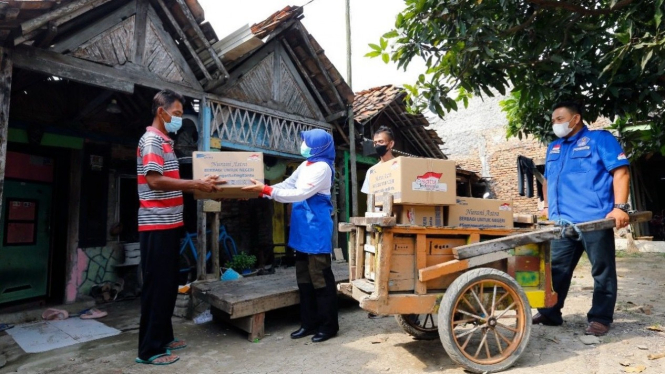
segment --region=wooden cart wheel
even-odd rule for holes
[[[433,340],[439,338],[438,326],[437,322],[438,318],[435,314],[410,314],[408,315],[395,315],[395,318],[399,326],[407,333],[417,339],[428,340]]]
[[[510,275],[495,269],[482,268],[470,270],[458,277],[446,291],[439,308],[438,322],[440,338],[445,350],[453,361],[470,371],[478,373],[500,371],[509,368],[521,355],[528,343],[531,329],[531,312],[529,303],[521,286]]]

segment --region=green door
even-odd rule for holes
[[[0,219],[0,304],[7,302],[47,295],[50,247],[50,216],[52,189],[50,184],[8,180],[4,184],[4,189],[2,199],[2,215]]]

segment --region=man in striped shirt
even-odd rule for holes
[[[224,183],[213,176],[202,180],[180,180],[178,160],[174,152],[173,142],[166,133],[176,133],[182,125],[184,97],[168,89],[156,94],[153,100],[152,111],[154,118],[152,124],[139,141],[137,152],[137,176],[140,205],[138,215],[143,283],[139,337],[139,348],[136,363],[167,365],[178,360],[178,356],[171,354],[171,350],[182,349],[187,344],[174,338],[171,318],[176,302],[178,283],[179,245],[182,234],[183,218],[183,199],[182,192],[198,190],[206,192],[213,192],[218,184]]]

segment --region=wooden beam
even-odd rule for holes
[[[454,248],[454,254],[457,259],[465,259],[496,252],[509,250],[518,246],[548,241],[561,238],[561,227],[557,226],[553,226],[545,229],[482,242]],[[610,229],[616,226],[614,218],[610,218],[577,224],[577,228],[583,232],[596,231]],[[629,215],[631,223],[650,221],[652,214],[651,212],[638,212]],[[564,237],[572,237],[576,236],[575,230],[569,226],[565,230]]]
[[[209,42],[203,33],[186,3],[182,0],[176,0],[190,24],[194,31],[202,42],[211,55],[217,67],[220,71],[225,79],[228,79],[229,75],[214,49]]]
[[[2,211],[2,206],[5,174],[5,170],[7,154],[7,142],[9,122],[9,117],[12,75],[13,70],[12,51],[4,47],[0,47],[0,211]]]
[[[130,63],[116,67],[110,67],[76,58],[27,46],[20,46],[15,49],[15,66],[28,70],[61,77],[82,83],[131,94],[134,90],[134,84],[159,90],[170,89],[192,98],[201,98],[205,94],[201,91],[176,83],[165,81],[160,77],[143,67]]]
[[[116,69],[107,67],[97,64],[72,57],[27,46],[20,46],[15,49],[15,65],[20,68],[49,75],[53,75],[68,79],[82,83],[122,92],[130,93],[134,93],[134,83],[121,76]]]
[[[80,10],[84,8],[88,10],[94,9],[94,6],[97,0],[78,0],[59,7],[52,11],[26,21],[21,24],[21,30],[23,35],[37,29],[51,21],[61,17],[67,16],[69,14]]]
[[[212,77],[198,55],[179,25],[171,13],[162,0],[157,0],[160,6],[166,15],[172,26],[189,51],[195,61],[208,81],[213,81]],[[224,78],[217,83],[223,84]]]
[[[33,45],[43,48],[48,48],[53,40],[56,36],[58,32],[58,29],[56,24],[52,21],[48,23],[47,31],[45,35]]]
[[[305,84],[291,59],[287,57],[284,51],[285,47],[279,42],[275,47],[276,69],[277,67],[276,73],[281,71],[281,67],[280,62],[283,61],[288,71],[299,87],[301,92],[306,98],[306,103],[308,108],[316,118],[321,121],[325,120],[324,116],[311,93],[309,88]],[[279,91],[275,99],[279,101]],[[280,79],[279,86],[281,86],[281,74],[279,74]],[[326,105],[322,104],[325,110],[328,110]],[[306,76],[306,71],[302,73]]]
[[[342,118],[346,116],[348,112],[347,110],[343,110],[335,113],[333,113],[326,117],[325,120],[327,122],[332,122],[338,119]]]
[[[319,58],[310,41],[308,34],[305,32],[303,24],[299,22],[294,26],[299,32],[304,41],[306,48],[310,53],[318,67],[321,71],[321,73],[328,84],[334,95],[340,107],[346,107],[340,95],[332,81],[329,75],[322,62]]]
[[[50,50],[54,52],[63,53],[74,50],[82,44],[106,31],[136,13],[136,6],[130,2],[98,21],[90,24],[79,31],[66,38],[61,41],[58,41]],[[17,44],[15,40],[15,45]]]
[[[143,65],[143,57],[145,49],[147,30],[147,24],[149,0],[136,0],[136,10],[134,30],[134,41],[133,50],[134,50],[132,62],[138,65]]]
[[[105,90],[96,97],[88,102],[85,108],[80,111],[72,121],[77,121],[83,119],[87,115],[111,98],[114,92],[112,91]]]
[[[164,42],[166,47],[171,51],[170,56],[176,64],[184,72],[184,77],[191,87],[195,88],[197,90],[203,91],[203,88],[183,56],[182,55],[178,47],[171,36],[164,28],[160,18],[154,10],[150,6],[148,9],[148,15],[149,19],[153,25],[156,32],[160,39]]]

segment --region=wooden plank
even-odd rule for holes
[[[439,304],[443,295],[439,294],[413,295],[415,294],[400,294],[396,295],[391,295],[384,300],[374,298],[371,296],[364,296],[359,300],[360,308],[378,315],[403,314],[424,314],[437,313]]]
[[[76,48],[93,38],[112,28],[127,18],[136,13],[136,6],[131,2],[130,2],[101,19],[84,27],[84,28],[62,40],[57,42],[50,50],[54,52],[62,53],[75,50]]]
[[[514,215],[513,213],[513,222],[516,223],[535,224],[537,221],[537,217],[536,215],[528,214],[519,214],[515,213]]]
[[[134,30],[133,53],[132,62],[138,65],[143,65],[143,57],[146,43],[147,21],[148,14],[149,0],[136,0],[136,12]]]
[[[378,289],[375,294],[379,299],[387,300],[389,289],[389,281],[391,261],[393,245],[393,236],[391,232],[387,231],[379,235],[378,252],[378,268],[376,272],[376,282]]]
[[[12,51],[4,47],[0,47],[0,212],[2,212],[2,207],[4,184],[7,153],[7,147],[9,120],[12,75],[13,69]]]
[[[396,234],[411,234],[416,235],[423,232],[429,235],[427,236],[438,235],[462,235],[467,236],[476,234],[484,236],[495,236],[504,237],[523,232],[533,232],[532,230],[520,229],[505,229],[507,230],[493,229],[467,228],[449,227],[427,227],[421,226],[401,225],[401,224],[389,229]]]
[[[212,47],[199,26],[189,8],[183,0],[176,0],[189,22],[191,27],[202,42],[211,55],[217,67],[220,71],[225,79],[228,79],[229,75],[227,71],[218,56],[216,52]]]
[[[148,18],[153,27],[152,28],[164,45],[168,52],[169,57],[174,61],[183,73],[186,82],[195,89],[203,91],[203,88],[178,48],[170,34],[165,30],[161,20],[152,7],[148,7]]]
[[[510,257],[510,255],[506,252],[496,252],[477,256],[469,259],[459,260],[452,260],[447,262],[424,268],[419,270],[419,280],[422,282],[428,281],[443,276],[466,270],[475,267],[485,265]]]
[[[21,31],[23,35],[37,29],[50,21],[67,15],[80,9],[95,3],[98,0],[79,0],[63,5],[52,11],[26,21],[21,24]]]
[[[503,251],[523,245],[548,241],[561,238],[561,227],[551,227],[544,229],[527,233],[519,234],[504,238],[496,239],[460,247],[456,248],[456,259],[462,259],[472,258],[479,255]],[[614,219],[602,219],[578,224],[577,227],[583,232],[595,231],[614,228],[616,224]],[[644,222],[651,219],[651,212],[637,212],[630,215],[630,222]],[[567,237],[572,237],[576,235],[573,227],[567,227],[564,234]]]
[[[348,238],[347,247],[348,251],[347,255],[348,259],[348,264],[349,276],[350,280],[353,280],[355,275],[355,253],[354,251],[357,238],[357,230],[353,230],[348,233]]]
[[[218,280],[221,276],[220,269],[219,243],[217,239],[219,236],[220,216],[220,212],[214,212],[213,216],[211,232],[211,246],[212,256],[213,274]]]
[[[329,74],[326,68],[324,67],[322,62],[319,58],[317,53],[314,49],[310,41],[309,36],[305,31],[303,24],[299,22],[294,26],[299,32],[302,38],[307,49],[314,60],[326,82],[333,93],[340,107],[345,107],[344,103],[336,87],[333,83]]]
[[[28,70],[57,76],[82,83],[105,88],[130,94],[134,92],[134,83],[123,76],[115,69],[79,59],[27,46],[20,46],[15,49],[15,66]]]
[[[169,9],[165,5],[163,0],[157,0],[164,13],[165,13],[171,25],[187,48],[203,74],[208,81],[214,80],[194,49],[178,23],[174,18]],[[226,79],[222,79],[217,82],[217,85],[223,84]]]
[[[341,232],[348,232],[352,233],[355,232],[356,228],[356,225],[346,222],[340,222],[338,225],[338,231]]]
[[[374,225],[382,227],[391,227],[396,225],[396,217],[351,217],[350,220],[352,224],[361,226],[365,226]]]
[[[327,104],[322,97],[318,89],[313,82],[307,71],[303,66],[301,62],[297,57],[286,39],[283,39],[282,42],[288,54],[293,62],[301,73],[311,90],[317,98],[319,102],[323,107],[328,116],[331,112]],[[324,122],[332,122],[332,120],[329,120],[327,116]],[[342,116],[346,115],[346,111],[341,111]]]
[[[197,200],[197,241],[196,245],[197,249],[197,280],[206,280],[207,269],[206,266],[207,244],[206,235],[207,228],[206,223],[206,214],[203,208],[203,200]]]
[[[364,229],[362,232],[358,231],[356,238],[356,244],[355,251],[356,261],[355,259],[356,269],[354,279],[361,279],[364,277],[365,255],[364,247],[366,235]]]
[[[196,282],[193,286],[193,293],[200,299],[225,312],[233,319],[249,316],[288,306],[299,304],[299,294],[295,272],[292,267],[290,269],[277,269],[275,274],[242,278],[236,281],[224,281]],[[331,266],[337,283],[348,282],[348,271],[346,263],[333,262]]]
[[[325,121],[325,118],[312,94],[301,78],[301,74],[296,69],[292,60],[286,56],[284,49],[283,44],[277,44],[275,50],[275,57],[279,57],[276,64],[281,72],[281,67],[280,63],[283,63],[291,77],[298,87],[300,92],[305,98],[306,104],[310,112],[313,113],[317,120],[321,121]],[[285,92],[281,92],[276,96],[278,101],[281,101],[281,95]],[[301,73],[306,77],[306,71]],[[281,74],[277,75],[282,79]],[[326,108],[325,104],[322,105]]]
[[[253,315],[235,319],[231,319],[228,314],[214,307],[210,310],[215,318],[234,326],[248,333],[248,341],[253,342],[257,339],[262,339],[265,335],[264,322],[265,324],[265,313],[258,313]]]
[[[415,269],[416,273],[418,270],[426,267],[428,258],[427,247],[428,242],[426,234],[420,234],[416,236],[416,265]],[[417,294],[425,294],[427,291],[427,285],[419,280],[417,274],[415,274],[414,279],[415,280],[414,291]]]

